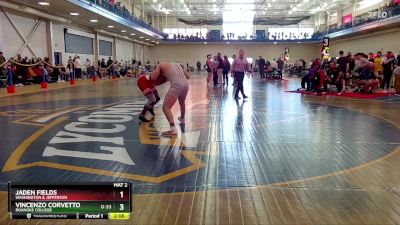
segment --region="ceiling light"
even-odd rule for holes
[[[289,11],[288,14],[291,15],[292,13],[292,11]]]
[[[277,42],[273,42],[273,44],[277,44]]]
[[[153,3],[156,3],[157,1],[158,0],[153,0]]]
[[[99,21],[96,19],[92,19],[89,21],[95,23]]]
[[[155,43],[154,39],[153,41],[150,41],[154,43]]]
[[[304,0],[305,3],[309,2],[309,0]]]
[[[132,36],[137,35],[133,33],[129,34],[132,35]]]
[[[207,42],[203,42],[203,44],[207,44]]]
[[[272,7],[271,3],[267,3],[267,7],[269,8]]]
[[[122,33],[125,33],[127,31],[125,30],[121,30]]]
[[[265,12],[262,12],[263,15],[265,15]]]
[[[226,44],[230,44],[230,42],[226,42]]]
[[[112,25],[110,25],[106,27],[110,28],[114,28],[114,26]]]
[[[146,39],[144,40],[149,41],[151,39]]]
[[[159,44],[159,42],[156,42],[156,44]]]
[[[41,1],[42,2],[38,2],[39,5],[46,6],[50,5],[50,3]]]
[[[276,0],[272,0],[272,2],[276,2]]]
[[[181,0],[181,3],[184,3],[184,0]]]
[[[140,39],[143,39],[145,37],[140,37]]]
[[[74,16],[78,16],[79,14],[80,13],[76,13],[72,12],[74,13],[70,13],[70,15]]]

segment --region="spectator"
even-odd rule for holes
[[[69,56],[68,63],[67,61],[68,64],[72,62],[73,62],[72,56]]]
[[[382,89],[386,88],[384,87],[386,86],[388,90],[390,87],[390,83],[394,67],[395,62],[395,58],[394,54],[390,51],[388,51],[382,62],[383,68],[383,72],[384,76],[382,85],[381,86]]]
[[[369,54],[368,61],[374,63],[374,58],[375,60],[374,53],[370,52]]]
[[[397,66],[400,66],[400,52],[397,56],[396,60],[397,62]],[[400,4],[400,3],[399,2],[399,4]]]
[[[355,65],[355,61],[353,57],[352,58],[352,54],[351,52],[347,52],[347,56],[349,64],[349,73],[352,73],[354,71]]]
[[[114,71],[113,72],[112,64],[113,66],[113,61],[110,56],[109,59],[108,59],[106,68],[110,68],[108,69],[109,75],[110,76],[112,76]]]
[[[383,60],[382,53],[381,51],[378,51],[376,56],[373,62],[374,64],[374,73],[375,77],[381,77],[381,76],[383,73],[383,68],[382,64],[384,59]]]
[[[74,60],[74,61],[73,65],[74,63],[75,74],[76,78],[81,79],[82,77],[82,68],[83,66],[81,62],[80,61],[80,56],[77,56]]]
[[[66,78],[67,80],[67,75],[68,75],[67,71],[63,64],[60,64],[59,67],[60,67],[59,71],[59,75],[58,82],[65,82]]]
[[[223,84],[227,84],[228,86],[228,74],[230,70],[230,68],[231,66],[229,61],[226,55],[224,56],[223,65]]]
[[[261,78],[265,78],[264,72],[266,63],[262,56],[259,56],[258,65],[258,67],[260,75]]]
[[[327,70],[325,79],[324,86],[325,91],[328,91],[327,86],[328,84],[335,85],[337,88],[338,93],[341,94],[341,92],[344,86],[344,77],[343,73],[337,66],[334,62],[331,62],[329,66],[329,69]]]
[[[273,60],[271,62],[271,69],[273,69],[273,70],[277,68],[277,63],[275,58],[273,58]]]
[[[363,53],[357,53],[355,56],[355,63],[354,72],[358,72],[363,79],[367,79],[369,78],[368,75],[369,74],[368,70],[368,66],[369,62]]]
[[[312,88],[313,91],[319,94],[323,92],[323,88],[325,79],[325,73],[322,69],[320,65],[320,64],[315,66],[315,72],[313,73],[311,78]]]
[[[277,66],[277,70],[280,77],[281,79],[282,77],[282,75],[284,67],[284,59],[283,61],[282,57],[279,57],[277,61],[276,60]]]
[[[349,75],[350,66],[349,64],[349,57],[344,56],[344,52],[343,51],[339,51],[339,58],[337,59],[337,63],[339,66],[340,71],[344,74],[347,79]]]
[[[89,77],[93,76],[94,72],[94,67],[91,61],[89,60],[91,59],[86,59],[86,61],[85,65],[87,74]]]
[[[201,71],[201,62],[199,61],[198,60],[196,64],[197,66],[197,70],[200,71]],[[198,34],[198,33],[197,32],[197,34]]]

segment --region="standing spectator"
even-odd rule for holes
[[[113,65],[113,61],[110,56],[107,62],[107,68],[110,68],[108,69],[109,75],[110,76],[114,75],[113,74],[113,70],[112,65]]]
[[[400,52],[397,56],[396,60],[397,62],[397,66],[400,66]]]
[[[198,60],[196,64],[197,66],[197,70],[200,71],[201,71],[201,62],[199,61]]]
[[[352,73],[354,71],[355,65],[355,61],[353,57],[351,52],[347,52],[347,56],[349,63],[349,73]]]
[[[379,51],[378,50],[377,55],[374,60],[374,73],[375,77],[381,77],[381,76],[383,73],[383,68],[382,64],[384,59],[383,60],[382,53],[383,52]]]
[[[83,66],[81,62],[80,61],[80,56],[77,56],[74,60],[74,61],[73,65],[74,63],[75,74],[76,78],[81,79],[82,77],[82,68]]]
[[[374,53],[370,52],[369,54],[368,61],[374,63],[374,58],[375,60]]]
[[[266,63],[262,56],[259,56],[258,65],[258,67],[260,75],[261,78],[265,78],[264,71]]]
[[[348,57],[344,56],[344,52],[343,51],[339,51],[339,58],[337,59],[337,63],[339,66],[340,71],[346,76],[347,79],[349,75],[349,61]]]
[[[213,80],[214,86],[215,88],[218,84],[218,66],[219,62],[218,60],[218,56],[214,56],[212,64],[213,64],[212,66]]]
[[[70,61],[69,62],[67,66],[67,71],[66,71],[68,75],[65,80],[68,80],[66,81],[73,79],[75,71],[74,64],[72,60]]]
[[[72,62],[73,62],[72,56],[69,56],[68,63],[67,61],[68,64]]]
[[[276,60],[277,66],[277,70],[280,77],[281,79],[282,77],[284,66],[284,59],[283,61],[282,57],[279,57],[277,61]]]
[[[239,58],[237,58],[233,61],[232,65],[234,73],[235,71],[235,75],[237,82],[237,88],[235,94],[235,100],[236,100],[240,99],[238,95],[240,90],[244,99],[248,98],[247,97],[244,93],[243,86],[244,75],[245,71],[247,71],[251,73],[250,66],[247,60],[244,56],[244,50],[242,49],[240,49],[239,54]]]
[[[382,89],[384,89],[386,84],[387,89],[391,88],[390,87],[390,83],[395,62],[395,58],[394,54],[390,51],[389,50],[384,58],[382,63],[384,76],[382,85],[381,86]]]
[[[222,53],[217,53],[217,57],[218,63],[217,68],[218,84],[224,83],[223,82],[223,60],[221,54]]]
[[[93,76],[94,72],[94,67],[91,61],[89,60],[91,59],[87,59],[85,64],[86,70],[88,77],[89,77]]]
[[[211,81],[211,79],[213,71],[213,64],[211,58],[211,54],[209,54],[208,53],[206,62],[208,75],[207,78],[207,83],[208,85]]]
[[[230,70],[230,66],[231,66],[229,61],[226,55],[224,56],[223,67],[223,86],[226,83],[228,86],[228,74]]]

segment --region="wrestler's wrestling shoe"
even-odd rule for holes
[[[139,118],[140,121],[143,122],[151,122],[149,120],[144,117],[146,116],[140,115]]]
[[[162,136],[173,136],[177,135],[177,131],[175,127],[174,127],[169,130],[161,133]]]
[[[153,108],[149,108],[148,110],[154,117],[155,115],[155,113]]]

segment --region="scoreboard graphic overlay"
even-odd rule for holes
[[[12,219],[129,219],[131,210],[131,183],[127,182],[114,183],[88,183],[62,184],[38,184],[14,183],[9,183],[9,214]]]

